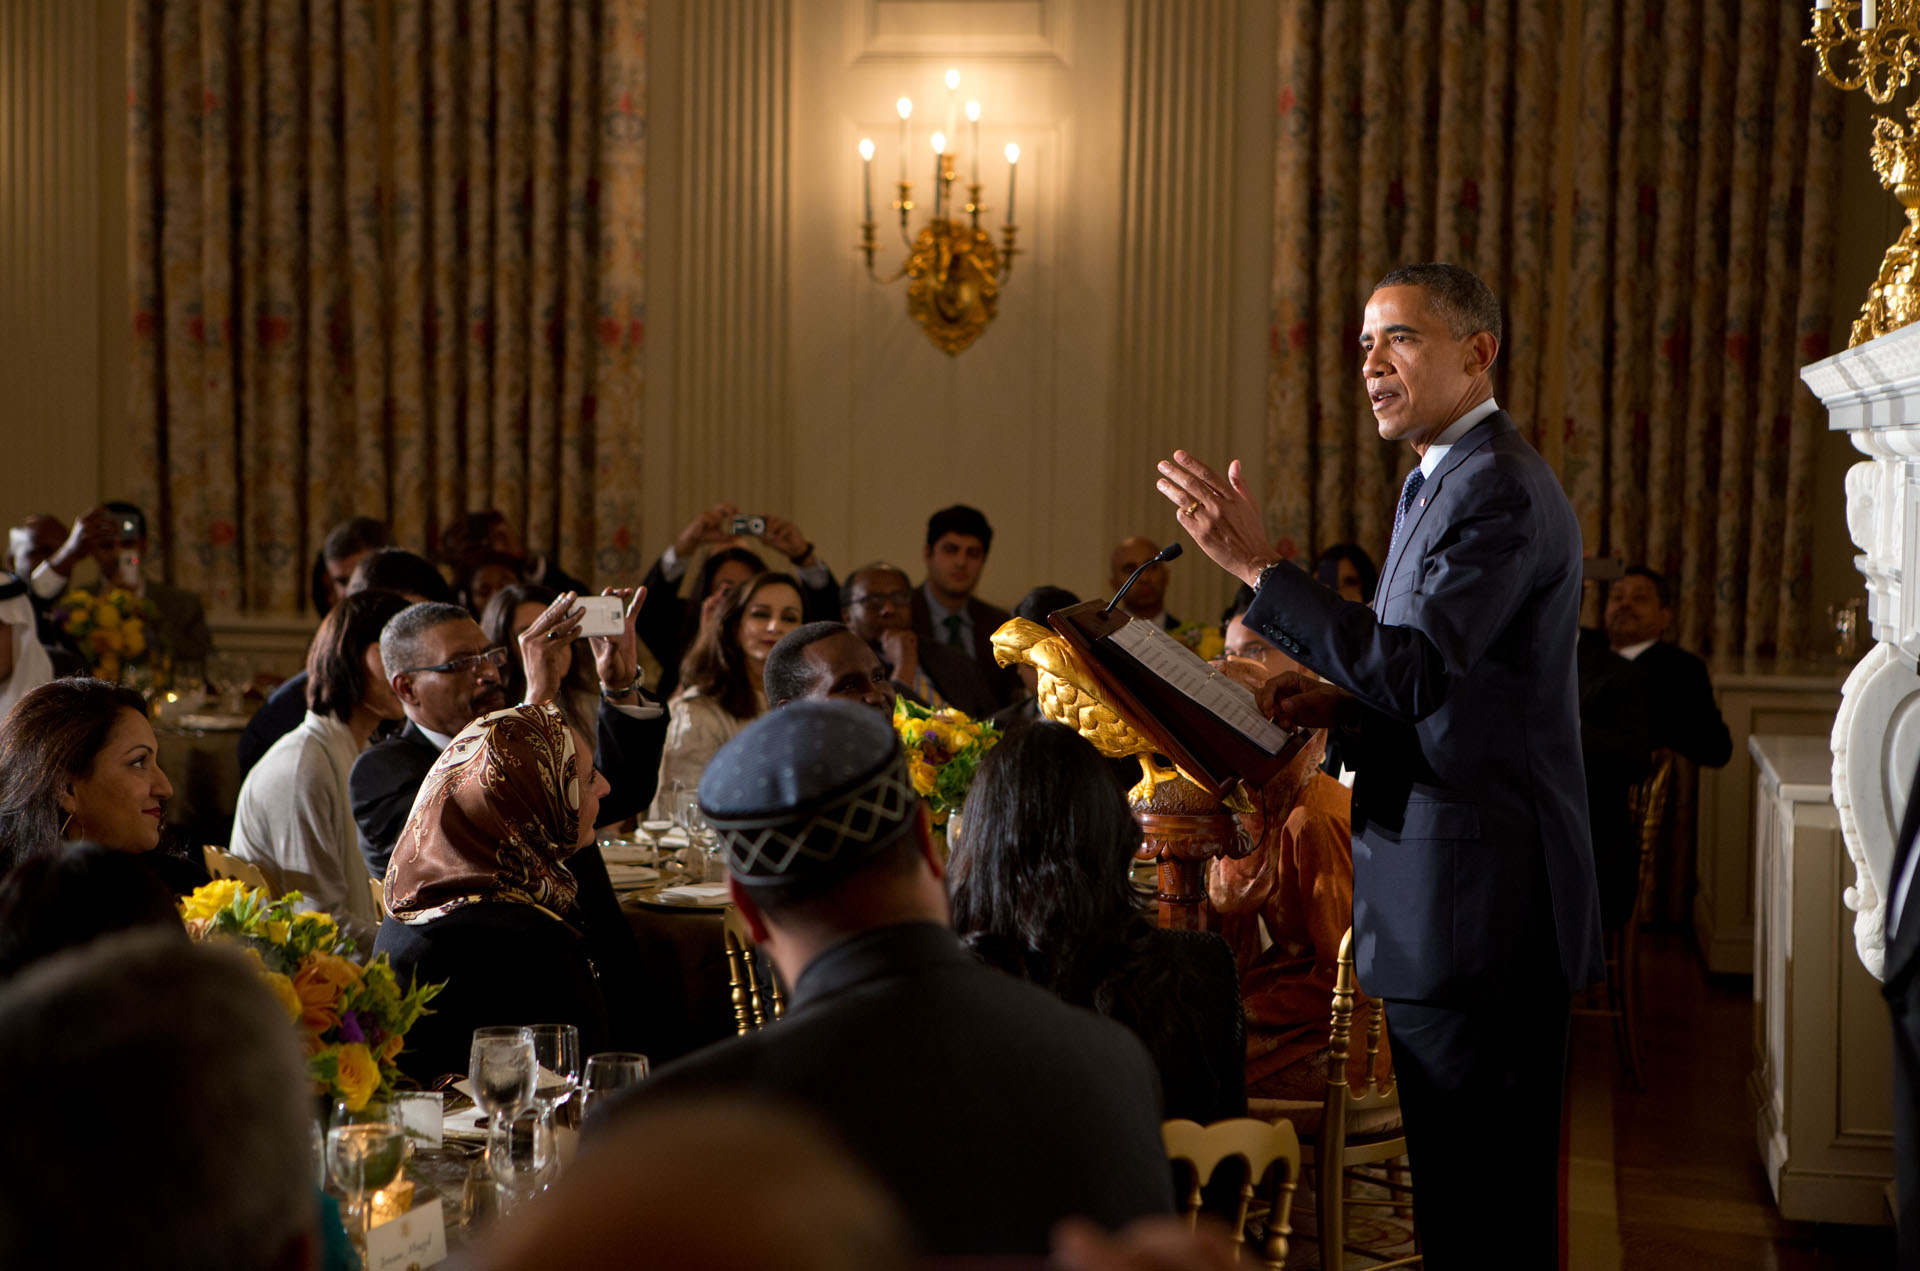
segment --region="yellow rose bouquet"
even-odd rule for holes
[[[172,662],[157,609],[151,601],[117,586],[98,593],[75,588],[64,593],[54,611],[55,620],[98,678],[118,682],[126,669],[139,666],[151,670],[156,687],[170,686]]]
[[[1000,728],[989,722],[976,721],[951,707],[932,711],[903,696],[897,699],[893,725],[902,742],[915,789],[928,803],[936,824],[943,824],[962,806],[981,757],[1000,740]]]
[[[370,1099],[391,1097],[398,1074],[395,1062],[409,1030],[442,986],[421,985],[402,991],[383,953],[363,966],[354,960],[355,947],[327,914],[297,911],[298,891],[271,900],[264,891],[230,880],[217,880],[199,888],[181,902],[182,917],[195,940],[231,940],[246,949],[258,965],[262,978],[304,1037],[314,1091],[345,1102],[358,1112]]]
[[[1204,660],[1210,661],[1224,654],[1224,634],[1221,626],[1195,621],[1181,623],[1169,633]]]

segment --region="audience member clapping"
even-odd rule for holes
[[[1006,736],[982,761],[968,795],[949,870],[954,927],[981,960],[1124,1024],[1141,1038],[1160,1070],[1166,1116],[1206,1122],[1244,1114],[1243,1035],[1237,973],[1230,950],[1217,935],[1156,927],[1129,875],[1142,832],[1093,746],[1059,723],[1039,723]]]
[[[739,585],[713,618],[705,622],[682,664],[682,684],[670,702],[671,717],[661,762],[654,816],[664,819],[674,814],[670,802],[676,789],[684,793],[694,791],[709,760],[726,742],[767,709],[763,676],[766,658],[783,636],[802,623],[803,604],[798,582],[791,575],[767,572],[756,575]]]
[[[67,841],[92,841],[117,851],[142,854],[172,890],[183,893],[206,879],[205,867],[186,857],[160,850],[165,802],[174,792],[158,761],[158,744],[140,694],[130,688],[78,676],[50,682],[26,695],[0,725],[0,873],[33,855],[54,853]]]
[[[538,1021],[572,1023],[580,1029],[583,1054],[607,1048],[607,1007],[586,936],[570,919],[578,886],[565,860],[593,840],[594,825],[607,784],[593,765],[587,739],[569,727],[556,706],[522,705],[486,714],[461,731],[434,762],[394,850],[384,886],[388,913],[373,948],[388,955],[400,981],[446,982],[446,987],[411,1033],[399,1061],[403,1071],[423,1081],[465,1069],[472,1032],[477,1027]]]
[[[314,1104],[295,1030],[249,960],[232,950],[186,944],[176,931],[146,930],[111,937],[43,961],[9,983],[0,995],[0,1081],[23,1096],[10,1111],[0,1166],[0,1267],[140,1268],[144,1271],[301,1271],[318,1263],[317,1209],[310,1141]]]
[[[370,947],[378,920],[354,821],[349,779],[353,764],[381,722],[401,719],[403,711],[381,665],[379,639],[386,622],[408,607],[406,600],[392,592],[364,591],[347,596],[322,622],[308,655],[308,709],[300,726],[273,744],[243,782],[236,807],[230,851],[260,867],[276,893],[300,890],[306,907],[330,913],[363,953]]]

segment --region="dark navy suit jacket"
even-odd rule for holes
[[[1523,439],[1506,413],[1497,411],[1462,435],[1427,479],[1397,547],[1385,560],[1374,608],[1342,600],[1290,562],[1268,571],[1246,619],[1266,637],[1357,699],[1350,732],[1343,723],[1343,752],[1357,772],[1353,796],[1354,920],[1358,979],[1368,993],[1384,998],[1463,1004],[1588,985],[1602,974],[1600,925],[1583,774],[1576,664],[1582,544],[1574,514],[1551,469]]]

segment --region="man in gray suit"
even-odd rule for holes
[[[1556,1256],[1559,1131],[1570,994],[1601,976],[1600,922],[1585,803],[1576,670],[1582,546],[1579,527],[1555,476],[1493,399],[1491,371],[1501,340],[1500,306],[1480,279],[1453,265],[1418,265],[1390,272],[1370,297],[1360,340],[1362,375],[1382,438],[1409,443],[1420,460],[1405,482],[1373,607],[1341,599],[1272,551],[1236,461],[1225,480],[1183,451],[1161,465],[1159,486],[1201,548],[1256,591],[1246,623],[1329,683],[1284,674],[1271,682],[1262,704],[1284,725],[1332,728],[1357,775],[1353,798],[1354,916],[1358,976],[1365,991],[1385,1001],[1414,1174],[1415,1210],[1427,1267],[1482,1265],[1496,1250],[1515,1265],[1550,1266]]]

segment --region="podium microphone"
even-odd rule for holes
[[[1136,568],[1101,613],[1111,613],[1114,608],[1141,573],[1154,565],[1169,562],[1179,557],[1183,550],[1180,543],[1174,542],[1164,547],[1153,557]]]

